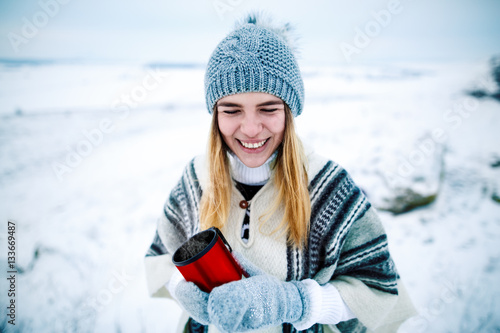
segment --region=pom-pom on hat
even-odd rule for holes
[[[303,83],[300,71],[294,55],[290,39],[287,35],[290,31],[290,26],[287,24],[280,28],[273,27],[265,23],[259,15],[251,14],[247,18],[237,25],[236,29],[220,42],[210,57],[205,75],[205,86],[206,102],[209,113],[211,114],[217,101],[223,97],[239,93],[252,92],[265,92],[281,98],[290,108],[293,115],[298,116],[302,112],[304,97]]]

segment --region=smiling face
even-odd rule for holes
[[[285,113],[284,102],[279,98],[270,94],[258,92],[251,92],[232,95],[221,98],[217,103],[217,113],[219,130],[225,143],[238,158],[247,166],[253,168],[263,165],[278,147],[283,139],[285,127]]]

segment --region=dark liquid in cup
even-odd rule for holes
[[[191,238],[186,242],[174,253],[173,260],[176,265],[181,266],[188,264],[197,259],[210,250],[217,240],[216,233],[211,230],[207,230],[197,234]]]

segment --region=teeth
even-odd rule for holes
[[[240,141],[243,146],[247,148],[250,148],[255,149],[261,147],[266,143],[267,139],[257,143],[246,143],[242,141]]]

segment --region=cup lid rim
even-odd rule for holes
[[[217,233],[213,227],[198,233],[194,235],[184,242],[174,253],[172,257],[172,260],[175,266],[185,266],[190,264],[194,262],[203,256],[209,251],[210,251],[217,241]],[[187,243],[194,238],[200,235],[202,235],[209,232],[213,233],[213,237],[209,243],[204,249],[194,256],[186,260],[180,261],[175,260],[175,258],[179,251],[182,250]]]

